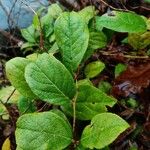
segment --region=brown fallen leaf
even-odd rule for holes
[[[150,84],[150,63],[146,63],[144,64],[143,64],[135,66],[131,66],[131,65],[127,67],[126,71],[124,71],[121,75],[117,77],[114,83],[114,85],[112,89],[112,94],[115,96],[122,96],[126,97],[130,95],[131,94],[136,94],[142,92],[142,89],[147,88]]]

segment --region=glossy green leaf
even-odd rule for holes
[[[26,68],[25,72],[25,76],[26,80],[30,87],[33,92],[40,98],[45,101],[55,104],[60,104],[60,105],[71,101],[69,100],[72,99],[76,93],[74,81],[70,73],[61,62],[60,62],[53,56],[47,55],[49,54],[44,53],[38,57],[37,61],[28,65]]]
[[[37,42],[35,40],[35,30],[34,25],[30,25],[29,27],[21,30],[21,33],[24,38],[29,42],[33,43]]]
[[[87,25],[82,18],[78,13],[74,12],[68,13],[70,12],[66,12],[62,14],[61,14],[59,18],[56,20],[54,29],[56,38],[56,41],[61,52],[63,60],[63,62],[67,68],[69,68],[70,71],[75,71],[78,67],[83,57],[88,46],[89,34]]]
[[[115,77],[119,76],[122,72],[126,70],[127,66],[127,65],[119,63],[119,65],[118,63],[115,67]]]
[[[100,32],[93,31],[91,33],[90,31],[90,36],[88,48],[84,56],[84,60],[90,57],[95,51],[95,50],[100,49],[105,47],[107,43],[107,38],[103,32],[99,31]]]
[[[84,72],[87,78],[93,78],[100,74],[104,69],[105,68],[105,64],[103,62],[99,61],[96,61],[89,63],[85,68]]]
[[[32,98],[30,99],[35,98],[35,96],[29,87],[26,81],[24,76],[25,68],[30,62],[29,60],[24,58],[18,57],[12,59],[6,63],[6,74],[9,80],[14,87],[25,97]]]
[[[96,115],[100,113],[105,112],[107,111],[106,106],[110,106],[111,107],[116,103],[116,99],[107,95],[103,92],[93,86],[89,85],[80,85],[78,90],[78,94],[76,102],[76,118],[82,120],[89,120],[93,118]],[[66,105],[65,105],[62,107],[63,111],[67,113],[67,114],[72,116],[73,112],[72,105],[71,103]]]
[[[99,149],[103,148],[108,145],[112,143],[119,135],[129,127],[128,123],[121,118],[115,114],[109,113],[102,113],[97,115],[92,119],[91,124],[86,127],[83,131],[81,139],[81,144],[85,147],[92,149],[94,148]]]
[[[93,6],[88,6],[86,7],[80,11],[78,12],[80,16],[84,19],[87,24],[88,24],[91,19],[96,15],[95,7]]]
[[[139,15],[135,14],[137,13],[129,12],[113,11],[109,13],[107,13],[105,14],[100,17],[97,18],[100,26],[102,26],[115,31],[122,32],[136,33],[137,32],[145,32],[147,27],[146,24],[146,23],[143,18]]]
[[[71,143],[72,137],[72,132],[70,127],[63,118],[52,112],[42,112],[44,113],[40,113],[26,114],[20,117],[17,122],[17,128],[15,134],[16,136],[17,150],[61,150],[65,148]]]

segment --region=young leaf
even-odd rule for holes
[[[41,26],[44,34],[47,39],[51,34],[53,31],[54,26],[53,28],[54,20],[50,14],[47,14],[41,18]]]
[[[92,119],[91,124],[86,127],[83,132],[81,138],[81,144],[85,147],[92,149],[97,148],[95,149],[99,149],[103,148],[111,143],[124,131],[129,127],[128,123],[126,122],[121,118],[115,114],[109,113],[102,113],[97,115]]]
[[[23,45],[22,43],[21,50],[28,48],[31,48],[35,46],[38,46],[38,44],[28,42],[25,42]]]
[[[101,16],[102,17],[97,17],[97,21],[99,22],[99,25],[115,31],[122,32],[136,33],[137,32],[145,32],[147,28],[147,27],[146,23],[142,17],[132,12],[133,13],[129,12],[113,11],[112,10],[111,14],[107,13]]]
[[[119,63],[119,65],[118,63],[115,67],[115,77],[119,76],[121,73],[127,69],[127,66],[124,64]]]
[[[90,35],[88,48],[84,56],[84,60],[88,59],[94,52],[96,49],[100,49],[105,47],[107,43],[107,38],[103,32],[99,31],[100,32],[93,31],[89,33],[91,34]]]
[[[6,74],[11,83],[24,97],[30,98],[32,98],[30,99],[35,98],[35,96],[29,87],[26,81],[24,76],[25,68],[30,62],[29,60],[24,58],[18,57],[12,59],[6,63]]]
[[[61,8],[58,4],[53,4],[49,6],[48,9],[48,14],[52,17],[56,19],[63,11]]]
[[[87,25],[82,18],[78,13],[74,12],[68,13],[70,12],[66,12],[62,14],[61,14],[59,18],[56,20],[54,29],[56,38],[56,41],[58,45],[62,54],[63,62],[70,71],[75,71],[80,63],[83,57],[88,46],[89,34]]]
[[[37,14],[33,16],[33,24],[35,29],[39,30],[40,28],[40,22],[39,15]]]
[[[86,7],[80,11],[78,12],[80,16],[84,19],[87,24],[89,23],[90,19],[92,19],[96,14],[95,7],[91,6],[87,6],[89,7]]]
[[[98,87],[102,92],[109,93],[112,87],[110,83],[106,81],[101,81],[98,86]]]
[[[69,102],[74,96],[76,91],[74,81],[70,73],[61,62],[60,62],[53,56],[47,55],[49,54],[44,53],[38,57],[37,61],[28,65],[26,68],[25,72],[25,76],[26,80],[30,87],[33,92],[43,100],[54,104],[61,104],[59,105]]]
[[[89,63],[85,68],[84,72],[87,78],[93,78],[97,76],[100,72],[102,72],[105,67],[105,64],[103,62],[99,61],[95,61],[90,63]]]
[[[47,149],[54,150],[58,150],[66,148],[71,142],[72,138],[72,132],[70,127],[63,118],[56,114],[51,112],[44,112],[42,113],[26,114],[20,117],[17,122],[16,136],[17,150],[22,150],[20,149],[27,150],[49,150]]]
[[[87,85],[80,85],[78,91],[78,96],[76,102],[76,115],[77,119],[84,120],[89,120],[93,118],[96,115],[100,113],[105,112],[107,111],[106,106],[110,106],[111,107],[116,103],[116,99],[107,95],[103,92],[93,86],[89,85],[85,84]],[[63,111],[72,116],[73,113],[72,106],[71,104],[67,104],[62,107]]]
[[[31,43],[35,43],[36,42],[35,39],[35,30],[34,25],[30,25],[29,27],[21,30],[21,33],[24,38],[29,42]]]
[[[150,45],[150,32],[148,31],[142,34],[140,33],[132,33],[128,35],[128,42],[135,50],[142,49],[143,49]]]

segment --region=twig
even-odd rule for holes
[[[37,15],[36,11],[29,5],[25,2],[22,0],[20,0],[22,4],[23,3],[25,5],[29,8],[30,8],[31,11],[36,15]],[[25,0],[25,1],[26,1],[27,0]]]
[[[44,39],[43,36],[44,38],[43,34],[42,27],[39,15],[38,16],[38,12],[37,14],[36,11],[29,5],[22,0],[20,1],[29,8],[35,15],[36,16],[37,16],[39,22],[40,34],[40,48],[45,51],[46,51],[44,47]]]
[[[141,8],[145,10],[150,11],[150,8],[148,8],[144,6],[140,6],[132,7],[130,6],[131,9],[137,9]]]
[[[121,56],[125,58],[134,59],[150,59],[150,57],[148,56],[140,56],[126,55],[122,54]],[[107,56],[117,56],[119,54],[114,54],[104,51],[100,51],[101,54]]]
[[[122,9],[116,8],[110,5],[106,2],[103,0],[97,0],[99,1],[110,8],[117,11],[130,11],[126,9]]]

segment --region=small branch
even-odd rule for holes
[[[38,17],[39,25],[40,30],[39,28],[40,32],[39,30],[40,34],[40,49],[44,50],[45,51],[46,51],[44,47],[44,40],[43,36],[44,38],[43,34],[42,27],[39,15],[38,16],[38,12],[37,14],[36,11],[29,5],[22,0],[20,1],[29,8],[35,15],[36,16]]]
[[[5,104],[7,104],[10,99],[13,95],[16,90],[17,89],[14,89],[9,96],[6,101]]]
[[[31,11],[36,15],[37,15],[36,11],[29,5],[25,2],[22,0],[21,0],[21,4],[22,3],[28,7],[28,9],[29,7]],[[26,1],[27,0],[25,0],[25,1]]]
[[[150,59],[150,57],[148,56],[140,56],[126,55],[122,54],[121,56],[125,58],[134,59]],[[114,54],[104,51],[100,51],[101,54],[105,56],[117,56],[119,54]]]
[[[103,0],[97,0],[100,2],[112,9],[118,11],[130,11],[126,9],[122,9],[116,8],[110,5],[106,2]]]

